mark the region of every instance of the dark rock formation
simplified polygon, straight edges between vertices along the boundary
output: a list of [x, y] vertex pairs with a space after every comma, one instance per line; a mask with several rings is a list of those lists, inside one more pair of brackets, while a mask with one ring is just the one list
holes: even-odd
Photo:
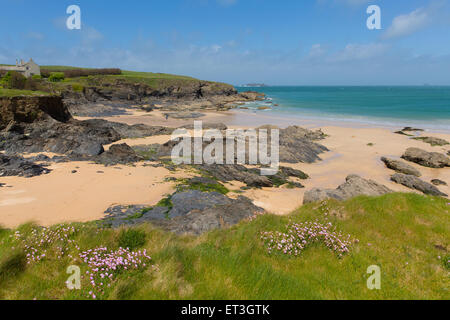
[[439, 179], [434, 179], [430, 182], [434, 185], [437, 186], [441, 185], [445, 186], [449, 185], [446, 182]]
[[[291, 126], [285, 129], [281, 129], [279, 138], [280, 146], [279, 150], [281, 162], [292, 163], [313, 163], [321, 160], [319, 154], [329, 151], [326, 147], [315, 142], [323, 139], [327, 136], [321, 131], [312, 131], [296, 126]], [[270, 137], [270, 129], [268, 134]]]
[[[242, 165], [201, 165], [197, 166], [198, 169], [222, 182], [239, 181], [245, 183], [248, 187], [252, 187], [256, 188], [280, 186], [289, 183], [289, 178], [293, 177], [301, 179], [307, 179], [308, 175], [301, 171], [292, 168], [284, 167], [280, 167], [277, 174], [270, 176], [262, 176], [259, 169], [252, 168], [250, 169]], [[296, 187], [304, 187], [300, 184], [297, 184]]]
[[422, 132], [425, 130], [418, 128], [409, 127], [405, 127], [400, 131], [407, 132]]
[[109, 144], [122, 138], [117, 132], [111, 129], [93, 126], [81, 121], [72, 120], [66, 123], [59, 122], [55, 120], [51, 119], [30, 124], [22, 127], [21, 129], [14, 132], [5, 132], [1, 133], [0, 150], [4, 150], [8, 153], [27, 153], [50, 152], [69, 155], [75, 157], [80, 157], [84, 156], [88, 157], [97, 155], [103, 152], [103, 144]]
[[419, 140], [429, 144], [432, 146], [444, 146], [450, 144], [449, 142], [443, 139], [438, 138], [434, 137], [416, 137], [411, 139], [418, 140]]
[[253, 170], [249, 169], [242, 165], [238, 165], [201, 165], [197, 166], [197, 168], [220, 181], [224, 182], [235, 181], [239, 181], [245, 183], [247, 186], [259, 188], [264, 187], [273, 187], [273, 184], [270, 180], [268, 176], [261, 176], [258, 171]]
[[443, 154], [438, 153], [434, 152], [428, 152], [424, 150], [417, 148], [408, 148], [402, 157], [404, 159], [409, 161], [414, 162], [426, 167], [435, 168], [442, 168], [450, 166], [450, 159]]
[[50, 170], [41, 165], [36, 164], [22, 157], [18, 156], [9, 156], [0, 154], [0, 176], [17, 176], [24, 177], [28, 178], [48, 173], [52, 170]]
[[240, 93], [240, 96], [244, 99], [254, 101], [261, 101], [265, 99], [265, 94], [263, 93], [258, 92], [254, 91], [248, 91]]
[[101, 119], [93, 119], [82, 121], [82, 123], [88, 127], [107, 129], [112, 129], [119, 134], [121, 139], [132, 138], [140, 138], [159, 135], [171, 135], [174, 129], [169, 128], [160, 126], [150, 126], [142, 124], [129, 125], [122, 123], [108, 121]]
[[171, 220], [159, 220], [154, 224], [166, 230], [179, 234], [191, 234], [198, 235], [216, 229], [224, 228], [232, 226], [243, 220], [251, 218], [258, 214], [262, 214], [264, 210], [254, 205], [249, 198], [240, 196], [236, 200], [232, 199], [231, 203], [222, 204], [202, 210], [193, 210], [184, 215]]
[[66, 122], [70, 120], [71, 116], [68, 110], [63, 104], [61, 97], [57, 96], [36, 96], [32, 97], [28, 96], [18, 96], [14, 97], [0, 97], [0, 130], [5, 129], [8, 125], [12, 125], [15, 123], [33, 123], [37, 121], [47, 120], [51, 118], [61, 122]]
[[[225, 124], [221, 123], [203, 123], [202, 126], [203, 130], [215, 129], [220, 131], [224, 131], [228, 129], [228, 128]], [[180, 127], [188, 130], [192, 130], [194, 129], [194, 125], [192, 124], [188, 125], [187, 125]]]
[[219, 193], [213, 192], [203, 192], [195, 190], [190, 191], [174, 193], [167, 201], [154, 207], [136, 206], [116, 206], [109, 209], [105, 212], [108, 215], [100, 222], [113, 227], [118, 227], [124, 225], [134, 225], [149, 222], [166, 230], [180, 234], [188, 233], [193, 234], [200, 234], [215, 229], [233, 225], [244, 219], [252, 217], [256, 214], [265, 212], [261, 208], [254, 206], [248, 198], [240, 197], [237, 199], [231, 199]]
[[205, 114], [197, 112], [180, 111], [180, 112], [165, 113], [164, 115], [170, 117], [168, 118], [181, 119], [195, 119], [200, 118], [205, 116]]
[[438, 190], [436, 187], [429, 183], [423, 181], [415, 176], [402, 174], [400, 173], [399, 173], [392, 175], [391, 180], [397, 183], [405, 186], [409, 188], [417, 190], [423, 192], [424, 194], [436, 196], [447, 196], [447, 195]]
[[371, 180], [367, 180], [360, 177], [356, 175], [350, 175], [346, 178], [346, 182], [334, 190], [330, 189], [319, 189], [317, 188], [307, 191], [304, 196], [304, 204], [323, 201], [327, 199], [346, 200], [358, 196], [362, 195], [373, 196], [378, 196], [393, 192], [385, 186]]
[[402, 173], [419, 177], [421, 176], [421, 174], [418, 170], [406, 163], [400, 160], [391, 159], [391, 158], [382, 157], [381, 160], [385, 163], [388, 168], [400, 173]]
[[95, 161], [108, 166], [120, 164], [129, 164], [137, 162], [141, 160], [141, 159], [132, 148], [128, 145], [124, 143], [125, 144], [120, 144], [112, 145], [107, 151], [102, 153], [95, 158]]

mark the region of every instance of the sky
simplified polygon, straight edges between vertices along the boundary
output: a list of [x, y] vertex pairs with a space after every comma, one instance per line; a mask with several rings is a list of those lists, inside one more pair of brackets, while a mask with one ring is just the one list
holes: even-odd
[[[13, 64], [17, 58], [27, 60], [31, 57], [40, 65], [66, 65], [84, 67], [116, 67], [128, 70], [158, 72], [187, 75], [206, 80], [221, 81], [237, 85], [256, 82], [276, 85], [450, 85], [450, 0], [205, 0], [131, 0], [127, 1], [93, 0], [0, 0], [0, 63]], [[81, 30], [69, 30], [65, 24], [69, 16], [66, 12], [69, 5], [78, 5], [81, 10]], [[378, 5], [381, 10], [381, 29], [369, 30], [366, 23], [370, 15], [366, 12], [369, 5]]]

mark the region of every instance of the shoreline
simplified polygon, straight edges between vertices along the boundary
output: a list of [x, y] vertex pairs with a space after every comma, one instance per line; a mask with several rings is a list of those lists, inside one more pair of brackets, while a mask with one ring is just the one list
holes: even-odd
[[[420, 124], [408, 123], [409, 120], [396, 124], [388, 122], [382, 122], [382, 120], [371, 120], [368, 118], [360, 119], [330, 118], [322, 118], [319, 116], [309, 116], [303, 117], [298, 114], [277, 113], [276, 111], [272, 110], [263, 111], [259, 110], [243, 110], [235, 109], [227, 112], [233, 113], [237, 116], [251, 115], [253, 117], [248, 120], [258, 124], [269, 121], [274, 122], [270, 124], [282, 126], [297, 125], [310, 129], [318, 128], [326, 126], [332, 126], [350, 128], [376, 128], [394, 130], [398, 130], [409, 126], [423, 129], [426, 132], [435, 133], [450, 134], [450, 124], [448, 128], [431, 128], [424, 124]], [[237, 125], [241, 124], [243, 122], [239, 121]]]

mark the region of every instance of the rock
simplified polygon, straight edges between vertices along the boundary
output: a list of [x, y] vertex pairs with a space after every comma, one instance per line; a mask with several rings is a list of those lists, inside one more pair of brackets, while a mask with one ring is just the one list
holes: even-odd
[[263, 93], [252, 91], [246, 91], [248, 92], [244, 92], [240, 93], [240, 97], [244, 99], [244, 100], [257, 101], [263, 101], [265, 98], [265, 94]]
[[407, 136], [409, 136], [409, 137], [413, 136], [413, 135], [406, 133], [402, 131], [397, 131], [393, 133]]
[[171, 113], [167, 113], [163, 114], [166, 115], [170, 118], [179, 119], [195, 119], [200, 118], [205, 116], [205, 114], [197, 112], [192, 112], [180, 111], [182, 112]]
[[66, 154], [73, 160], [88, 160], [104, 152], [103, 145], [112, 143], [124, 138], [138, 138], [156, 135], [172, 134], [173, 129], [162, 127], [155, 127], [143, 125], [130, 125], [97, 119], [92, 120], [80, 121], [73, 119], [65, 123], [51, 119], [20, 126], [15, 131], [9, 132], [0, 132], [0, 150], [3, 150], [10, 154], [21, 153], [51, 152], [61, 154]]
[[432, 146], [444, 146], [450, 144], [449, 142], [443, 139], [438, 138], [434, 137], [416, 137], [411, 139], [420, 140], [431, 145]]
[[447, 196], [447, 195], [438, 190], [436, 187], [429, 183], [423, 181], [415, 176], [402, 174], [403, 173], [397, 173], [397, 174], [392, 175], [391, 180], [397, 183], [405, 186], [409, 188], [417, 190], [423, 192], [424, 194], [436, 196]]
[[261, 110], [270, 110], [271, 108], [267, 106], [260, 106], [256, 109], [263, 111]]
[[78, 101], [71, 101], [65, 98], [65, 103], [66, 103], [71, 114], [75, 116], [84, 117], [107, 117], [123, 115], [128, 114], [127, 109], [129, 106], [126, 104], [120, 102], [110, 101], [102, 103], [91, 103], [87, 101], [83, 104], [78, 104]]
[[434, 152], [428, 152], [424, 150], [417, 148], [408, 148], [402, 157], [404, 159], [409, 161], [414, 162], [426, 167], [437, 168], [442, 168], [450, 166], [450, 159], [443, 154], [438, 153]]
[[6, 132], [1, 133], [0, 150], [4, 150], [8, 153], [26, 153], [49, 152], [71, 155], [75, 157], [85, 156], [89, 157], [103, 152], [102, 145], [111, 143], [121, 139], [120, 135], [112, 129], [92, 126], [81, 121], [74, 120], [64, 123], [51, 119], [30, 124], [23, 126], [23, 132]]
[[52, 171], [44, 167], [44, 166], [36, 164], [22, 157], [18, 156], [8, 156], [0, 153], [0, 176], [17, 176], [29, 178], [32, 177], [50, 173]]
[[194, 210], [204, 210], [207, 208], [213, 207], [217, 205], [227, 204], [231, 203], [231, 199], [219, 193], [215, 192], [203, 192], [196, 190], [185, 191], [187, 192], [176, 193], [171, 197], [171, 201], [174, 207], [169, 211], [169, 217], [172, 218], [185, 215]]
[[178, 234], [183, 234], [188, 233], [197, 235], [214, 229], [233, 225], [244, 219], [252, 217], [256, 214], [265, 212], [261, 208], [254, 206], [252, 202], [247, 198], [241, 197], [234, 199], [229, 198], [219, 193], [213, 192], [203, 192], [195, 190], [190, 191], [175, 193], [164, 202], [169, 206], [158, 205], [153, 207], [137, 206], [116, 206], [109, 208], [105, 213], [108, 215], [100, 222], [113, 227], [119, 227], [123, 225], [134, 225], [149, 222], [168, 231], [174, 232]]
[[259, 188], [264, 187], [272, 187], [273, 185], [268, 176], [261, 176], [258, 170], [251, 170], [242, 165], [199, 165], [198, 168], [203, 171], [219, 180], [223, 182], [236, 181], [244, 182], [247, 186]]
[[77, 170], [72, 170], [71, 173], [73, 174], [77, 173]]
[[434, 185], [437, 186], [441, 185], [445, 186], [449, 185], [446, 182], [439, 179], [434, 179], [430, 182]]
[[301, 179], [308, 179], [309, 177], [308, 175], [300, 170], [294, 169], [293, 168], [280, 166], [279, 171], [280, 173], [286, 177], [293, 177]]
[[5, 186], [7, 184], [1, 183], [0, 184], [0, 188]]
[[419, 177], [421, 176], [421, 174], [418, 170], [406, 163], [400, 160], [390, 159], [391, 158], [382, 157], [381, 160], [385, 163], [388, 168], [400, 173], [403, 173], [409, 175], [413, 175]]
[[[221, 123], [203, 123], [202, 126], [203, 130], [215, 129], [220, 131], [224, 131], [228, 129], [228, 128], [225, 124]], [[194, 124], [189, 124], [191, 125], [187, 125], [180, 127], [188, 130], [193, 130], [194, 128]]]
[[106, 129], [113, 130], [119, 134], [121, 139], [134, 138], [142, 138], [151, 136], [164, 135], [171, 135], [174, 129], [160, 126], [150, 126], [142, 124], [129, 125], [122, 123], [112, 122], [101, 119], [93, 119], [89, 120], [86, 120], [82, 122], [85, 126], [89, 127]]
[[[72, 118], [68, 110], [64, 105], [61, 97], [57, 96], [17, 96], [13, 97], [0, 97], [0, 131], [12, 125], [24, 123], [27, 124], [49, 119], [54, 119], [61, 122], [67, 122]], [[9, 127], [7, 131], [12, 130]]]
[[[279, 133], [279, 141], [280, 149], [279, 147], [280, 162], [293, 163], [313, 163], [322, 159], [317, 155], [329, 151], [326, 147], [314, 141], [325, 139], [326, 135], [321, 130], [315, 131], [308, 130], [297, 126], [291, 126], [285, 129], [281, 129]], [[267, 133], [270, 137], [270, 132]]]
[[120, 164], [128, 164], [137, 162], [141, 160], [142, 158], [138, 156], [134, 150], [127, 144], [123, 143], [124, 144], [117, 144], [110, 146], [109, 150], [101, 154], [95, 158], [95, 162], [110, 166]]
[[422, 129], [410, 127], [405, 127], [400, 131], [407, 132], [423, 132], [424, 130]]
[[308, 191], [305, 194], [303, 203], [305, 204], [322, 201], [328, 199], [345, 200], [362, 195], [371, 196], [379, 196], [393, 192], [389, 188], [374, 181], [364, 179], [356, 175], [350, 175], [346, 178], [346, 182], [334, 190], [330, 189], [320, 189], [316, 188]]
[[256, 215], [264, 213], [264, 210], [254, 205], [251, 200], [245, 197], [239, 196], [238, 198], [226, 204], [219, 204], [204, 210], [192, 210], [187, 214], [176, 218], [172, 220], [158, 220], [155, 224], [166, 230], [179, 234], [191, 234], [198, 235], [216, 229], [229, 227], [234, 225], [245, 219], [250, 219]]

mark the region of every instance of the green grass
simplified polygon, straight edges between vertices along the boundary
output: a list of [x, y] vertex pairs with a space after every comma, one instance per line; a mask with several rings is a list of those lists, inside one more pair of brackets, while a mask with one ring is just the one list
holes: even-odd
[[[198, 237], [190, 236], [179, 236], [158, 230], [149, 225], [144, 225], [128, 230], [139, 230], [145, 233], [145, 245], [135, 233], [130, 238], [148, 251], [156, 267], [121, 274], [118, 279], [105, 293], [105, 299], [449, 299], [449, 278], [448, 253], [450, 222], [448, 200], [412, 194], [390, 194], [379, 198], [361, 197], [344, 202], [331, 201], [320, 204], [312, 204], [301, 207], [289, 216], [263, 215], [250, 222], [243, 222], [229, 229], [217, 230]], [[0, 270], [5, 270], [5, 265], [15, 266], [8, 278], [0, 287], [0, 299], [76, 299], [85, 298], [86, 278], [82, 282], [82, 291], [69, 291], [64, 284], [68, 276], [65, 272], [68, 265], [74, 263], [66, 256], [60, 259], [50, 255], [40, 263], [29, 265], [23, 270], [20, 255], [14, 256], [19, 249], [10, 236], [15, 230], [0, 231], [0, 258]], [[331, 221], [338, 230], [360, 240], [351, 249], [349, 254], [340, 259], [324, 246], [316, 245], [305, 250], [300, 257], [294, 258], [278, 254], [268, 255], [259, 234], [263, 231], [283, 231], [289, 222], [316, 221]], [[118, 238], [125, 230], [96, 229], [93, 224], [87, 224], [73, 237], [82, 250], [102, 245], [112, 249], [119, 247]], [[381, 290], [369, 290], [366, 285], [368, 275], [367, 268], [372, 265], [381, 266]], [[25, 225], [18, 229], [24, 234], [31, 233], [31, 225]], [[87, 266], [80, 263], [82, 274]]]
[[50, 94], [45, 92], [39, 91], [24, 90], [14, 89], [8, 89], [0, 88], [0, 97], [5, 97], [24, 96], [37, 96], [48, 95]]
[[219, 182], [209, 183], [207, 183], [195, 182], [188, 179], [180, 179], [179, 181], [179, 185], [177, 185], [177, 190], [181, 192], [183, 191], [192, 190], [196, 190], [204, 192], [215, 192], [220, 193], [224, 195], [228, 194], [231, 191]]

